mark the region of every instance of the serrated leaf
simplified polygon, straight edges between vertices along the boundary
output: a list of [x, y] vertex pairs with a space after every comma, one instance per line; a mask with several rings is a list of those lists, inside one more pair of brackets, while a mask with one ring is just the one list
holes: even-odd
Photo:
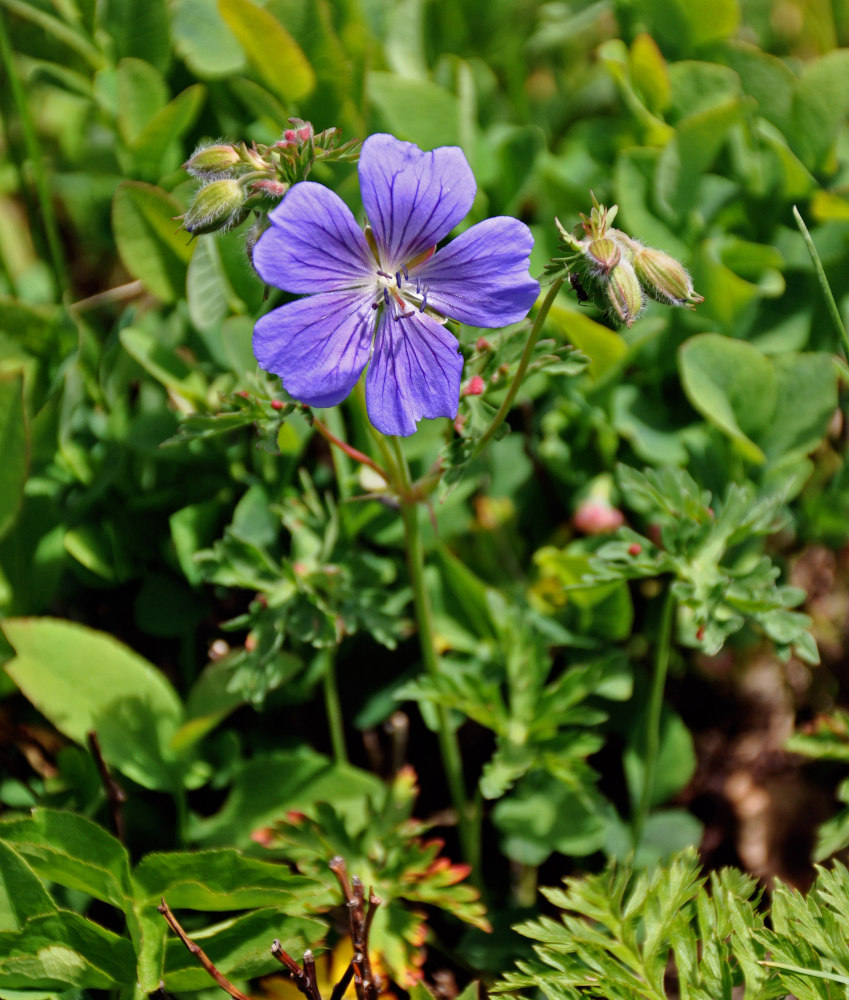
[[[306, 948], [316, 948], [326, 933], [325, 923], [313, 918], [291, 916], [285, 908], [265, 908], [234, 918], [192, 934], [192, 938], [204, 951], [219, 970], [230, 978], [242, 980], [263, 975], [280, 968], [279, 963], [271, 954], [271, 943], [277, 938], [286, 952], [299, 960]], [[178, 991], [203, 989], [209, 985], [209, 976], [179, 940], [172, 936], [166, 941], [165, 964], [162, 979], [169, 990]]]
[[0, 840], [13, 846], [44, 879], [85, 893], [127, 911], [131, 897], [129, 880], [130, 872], [127, 851], [117, 839], [87, 818], [70, 812], [41, 808], [33, 810], [31, 817], [10, 819], [0, 822]]
[[122, 182], [115, 193], [112, 206], [112, 223], [118, 250], [124, 265], [132, 276], [142, 281], [149, 291], [164, 302], [172, 302], [183, 296], [187, 266], [193, 250], [186, 233], [180, 230], [177, 218], [182, 212], [182, 206], [173, 196], [152, 185], [134, 181]]
[[117, 986], [131, 986], [136, 980], [135, 954], [132, 942], [103, 928], [72, 911], [61, 910], [54, 913], [32, 918], [21, 930], [0, 932], [0, 988], [113, 989]]
[[286, 103], [306, 97], [313, 91], [316, 81], [314, 70], [299, 46], [278, 20], [268, 11], [247, 0], [219, 0], [217, 5], [219, 13], [241, 45], [251, 63], [270, 90]]
[[182, 719], [182, 704], [161, 671], [110, 636], [74, 623], [50, 618], [6, 619], [1, 626], [17, 655], [4, 667], [23, 693], [63, 734], [83, 745], [90, 731], [96, 731], [105, 761], [147, 788], [174, 789], [179, 770], [169, 744]]
[[3, 826], [0, 824], [0, 932], [18, 930], [31, 918], [55, 912], [57, 908], [41, 880], [25, 859], [3, 838]]

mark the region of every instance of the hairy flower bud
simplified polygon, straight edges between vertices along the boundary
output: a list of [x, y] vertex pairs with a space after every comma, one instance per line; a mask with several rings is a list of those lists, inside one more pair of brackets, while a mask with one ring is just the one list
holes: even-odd
[[241, 164], [241, 158], [239, 152], [231, 145], [218, 144], [198, 148], [183, 166], [186, 171], [194, 176], [210, 176], [227, 173]]
[[614, 321], [629, 328], [636, 321], [644, 306], [643, 292], [633, 267], [624, 259], [618, 262], [604, 282], [609, 314]]
[[638, 279], [646, 293], [655, 300], [673, 305], [691, 308], [703, 301], [703, 297], [695, 292], [689, 272], [676, 260], [667, 254], [648, 247], [640, 247], [633, 257], [633, 266]]
[[608, 275], [619, 262], [622, 256], [620, 248], [614, 240], [605, 237], [591, 240], [585, 245], [584, 252], [588, 268], [591, 274], [599, 277]]
[[243, 208], [246, 196], [243, 186], [235, 179], [221, 179], [205, 185], [197, 193], [191, 205], [183, 218], [183, 227], [194, 235], [226, 229], [244, 220], [245, 212]]

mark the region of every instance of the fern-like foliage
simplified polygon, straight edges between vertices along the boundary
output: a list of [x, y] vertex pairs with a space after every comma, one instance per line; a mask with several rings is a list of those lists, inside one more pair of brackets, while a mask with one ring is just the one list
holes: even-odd
[[846, 996], [849, 983], [849, 953], [845, 929], [849, 923], [849, 872], [841, 865], [821, 871], [807, 896], [779, 885], [773, 893], [770, 911], [761, 905], [761, 891], [753, 878], [731, 868], [703, 877], [694, 851], [688, 851], [651, 873], [636, 873], [626, 866], [612, 866], [600, 875], [566, 879], [564, 888], [543, 890], [548, 901], [561, 910], [559, 920], [546, 916], [519, 926], [516, 930], [535, 941], [536, 959], [521, 962], [493, 990], [497, 993], [542, 994], [549, 1000], [577, 1000], [588, 997], [616, 1000], [767, 1000], [792, 994], [800, 1000], [832, 1000]]

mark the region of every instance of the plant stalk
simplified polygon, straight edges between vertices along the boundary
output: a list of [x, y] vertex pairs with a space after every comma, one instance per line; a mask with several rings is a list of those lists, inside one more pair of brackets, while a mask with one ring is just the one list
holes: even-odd
[[840, 340], [845, 360], [849, 361], [849, 337], [827, 279], [821, 260], [805, 223], [796, 206], [793, 206], [793, 214], [808, 249], [830, 318]]
[[[414, 598], [414, 606], [422, 658], [427, 674], [431, 677], [438, 677], [440, 673], [434, 633], [432, 611], [424, 577], [424, 555], [421, 537], [418, 504], [401, 497], [401, 513], [403, 518], [409, 575]], [[475, 821], [467, 797], [462, 766], [462, 759], [456, 732], [451, 726], [447, 710], [442, 705], [435, 705], [438, 723], [437, 735], [451, 800], [457, 815], [459, 836], [464, 859], [471, 866], [474, 878], [479, 869], [479, 847]], [[405, 495], [410, 496], [411, 478], [406, 458], [397, 438], [391, 438]]]
[[559, 291], [564, 279], [560, 278], [552, 283], [537, 313], [516, 372], [506, 395], [493, 420], [480, 439], [477, 446], [478, 453], [492, 438], [506, 418], [512, 406], [519, 389], [523, 381], [535, 347], [540, 335], [544, 322]]
[[660, 748], [660, 731], [664, 692], [669, 663], [675, 611], [675, 600], [670, 582], [666, 587], [657, 636], [655, 650], [654, 669], [647, 713], [643, 781], [638, 807], [633, 819], [633, 839], [635, 851], [639, 848], [651, 806]]
[[334, 759], [337, 764], [348, 763], [348, 759], [344, 731], [343, 715], [336, 677], [336, 648], [329, 648], [320, 651], [318, 655], [323, 659], [323, 672], [322, 679], [325, 708], [333, 753]]

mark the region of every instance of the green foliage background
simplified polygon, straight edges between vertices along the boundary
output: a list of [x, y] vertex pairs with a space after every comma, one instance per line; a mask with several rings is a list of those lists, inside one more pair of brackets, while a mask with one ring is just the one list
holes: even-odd
[[[393, 980], [409, 986], [424, 960], [423, 923], [461, 977], [503, 975], [524, 945], [507, 928], [534, 908], [539, 865], [549, 880], [631, 856], [638, 871], [700, 842], [702, 823], [675, 800], [696, 769], [692, 733], [671, 697], [653, 717], [651, 680], [663, 622], [661, 590], [674, 593], [672, 673], [688, 676], [695, 655], [768, 647], [809, 665], [818, 660], [801, 591], [787, 583], [786, 560], [815, 542], [839, 551], [849, 536], [849, 484], [844, 461], [845, 360], [792, 207], [806, 218], [844, 323], [849, 307], [849, 9], [839, 0], [461, 0], [0, 0], [0, 623], [4, 640], [0, 846], [0, 992], [15, 1000], [115, 989], [123, 996], [206, 990], [204, 974], [166, 934], [155, 905], [164, 892], [225, 973], [243, 983], [276, 967], [264, 949], [277, 936], [296, 955], [332, 930], [333, 883], [309, 843], [346, 856], [385, 897], [372, 938]], [[271, 306], [243, 251], [246, 227], [189, 241], [177, 221], [197, 190], [180, 166], [202, 141], [275, 142], [291, 116], [341, 130], [343, 141], [385, 130], [425, 147], [460, 144], [479, 183], [468, 225], [497, 213], [517, 216], [534, 231], [533, 274], [558, 252], [554, 216], [570, 228], [595, 197], [620, 207], [617, 226], [685, 262], [704, 301], [694, 312], [651, 306], [631, 329], [618, 331], [564, 290], [548, 315], [542, 347], [503, 437], [467, 466], [447, 421], [426, 422], [404, 448], [415, 473], [423, 476], [439, 456], [458, 467], [434, 495], [425, 540], [442, 674], [421, 672], [398, 513], [344, 453], [330, 452], [301, 411], [283, 416], [281, 385], [257, 369], [250, 347], [254, 318]], [[451, 823], [446, 851], [426, 839], [449, 803], [435, 749], [436, 711], [446, 711], [464, 747], [465, 778], [481, 834], [471, 876], [489, 911], [468, 883]], [[486, 393], [460, 401], [465, 433], [485, 425], [507, 389], [527, 327], [501, 333], [461, 330], [467, 373], [485, 375]], [[660, 900], [677, 872], [689, 888], [676, 932], [726, 920], [700, 896], [692, 861], [680, 858], [641, 893]], [[536, 927], [526, 928], [567, 982], [526, 964], [514, 983], [571, 998], [582, 973]], [[760, 925], [745, 940], [726, 989], [745, 979], [764, 997], [783, 989], [745, 963], [781, 949]], [[126, 789], [125, 845], [107, 832], [111, 814], [87, 739], [95, 731], [107, 766]], [[573, 516], [588, 501], [624, 510], [628, 525], [614, 536], [582, 536]], [[372, 445], [359, 409], [351, 402], [322, 415], [331, 430], [364, 451]], [[799, 751], [846, 764], [844, 720], [797, 744]], [[312, 172], [360, 213], [355, 168], [330, 162]], [[751, 884], [727, 873], [714, 886], [740, 901], [740, 928], [756, 920]], [[849, 844], [849, 814], [838, 813], [819, 838], [820, 859]], [[716, 995], [712, 976], [681, 943], [676, 959], [693, 972], [693, 995]], [[785, 962], [846, 975], [817, 941]], [[833, 661], [818, 705], [829, 710], [846, 700], [846, 680]], [[553, 904], [587, 915], [578, 889]], [[803, 921], [788, 890], [782, 920]], [[656, 723], [659, 741], [651, 766], [646, 735]]]

